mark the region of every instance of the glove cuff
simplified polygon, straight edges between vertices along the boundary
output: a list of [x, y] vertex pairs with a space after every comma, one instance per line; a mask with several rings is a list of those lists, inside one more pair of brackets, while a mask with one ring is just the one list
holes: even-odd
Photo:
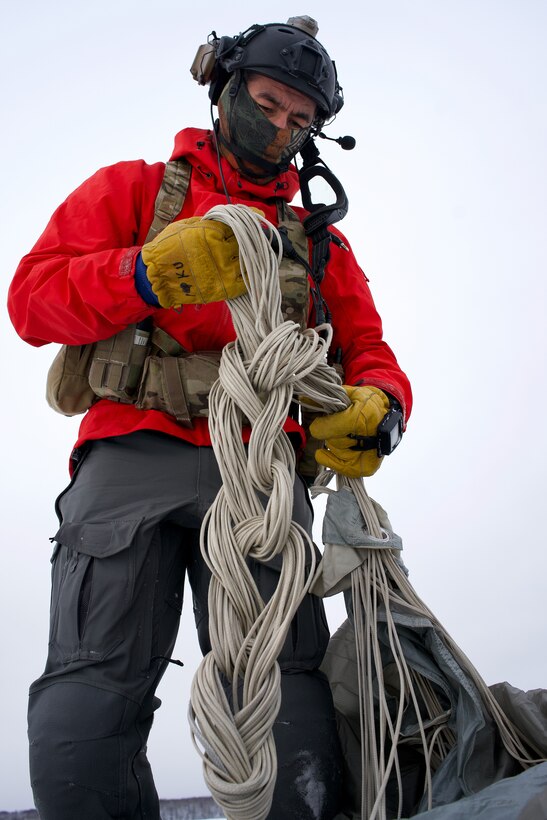
[[148, 304], [155, 307], [161, 307], [160, 303], [156, 295], [152, 289], [152, 286], [147, 276], [147, 267], [143, 260], [140, 251], [136, 257], [134, 280], [136, 289], [143, 300]]

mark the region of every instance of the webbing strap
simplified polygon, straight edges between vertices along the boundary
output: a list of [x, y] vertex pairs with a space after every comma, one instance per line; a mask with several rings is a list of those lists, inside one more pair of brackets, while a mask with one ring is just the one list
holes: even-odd
[[166, 162], [163, 180], [155, 202], [154, 217], [144, 243], [151, 241], [168, 224], [172, 222], [181, 211], [188, 188], [191, 174], [191, 165], [185, 160], [180, 159]]
[[153, 330], [152, 337], [152, 346], [166, 356], [175, 356], [182, 355], [185, 351], [182, 345], [176, 341], [173, 337], [160, 327], [156, 326]]
[[164, 397], [168, 402], [171, 409], [171, 414], [175, 416], [176, 420], [180, 423], [186, 426], [191, 426], [191, 417], [186, 398], [185, 392], [176, 358], [172, 357], [166, 357], [162, 362], [163, 377], [165, 390]]

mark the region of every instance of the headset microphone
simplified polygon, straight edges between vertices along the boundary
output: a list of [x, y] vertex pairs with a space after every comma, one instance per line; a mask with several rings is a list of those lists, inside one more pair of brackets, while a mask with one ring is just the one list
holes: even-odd
[[318, 135], [320, 138], [336, 142], [341, 146], [343, 150], [352, 150], [356, 145], [356, 141], [354, 137], [347, 135], [342, 137], [336, 138], [329, 137], [322, 132], [321, 131]]

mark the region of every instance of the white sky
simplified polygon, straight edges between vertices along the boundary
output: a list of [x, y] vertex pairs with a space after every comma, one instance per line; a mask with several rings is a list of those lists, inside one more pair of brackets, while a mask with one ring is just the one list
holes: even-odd
[[[394, 0], [348, 6], [316, 0], [306, 8], [283, 2], [275, 3], [278, 20], [305, 12], [319, 19], [320, 38], [336, 61], [347, 103], [329, 134], [354, 134], [358, 148], [348, 153], [321, 141], [321, 153], [347, 188], [351, 211], [342, 226], [369, 278], [388, 340], [414, 385], [415, 407], [403, 445], [366, 487], [387, 510], [405, 545], [404, 557], [416, 589], [490, 684], [504, 679], [525, 690], [547, 686], [545, 610], [547, 563], [541, 513], [545, 506], [547, 436], [544, 418], [547, 395], [545, 322], [547, 219], [546, 4], [544, 0]], [[209, 126], [208, 95], [192, 81], [188, 70], [196, 49], [211, 31], [233, 35], [255, 22], [273, 21], [246, 0], [235, 5], [216, 0], [197, 6], [166, 0], [96, 0], [92, 3], [26, 1], [3, 6], [1, 62], [3, 127], [0, 135], [3, 167], [0, 230], [5, 290], [21, 256], [31, 248], [57, 204], [98, 167], [125, 159], [167, 160], [176, 131], [184, 126]], [[57, 530], [52, 501], [67, 483], [67, 460], [79, 423], [54, 414], [43, 400], [45, 377], [54, 348], [33, 349], [18, 339], [2, 307], [2, 369], [8, 389], [1, 408], [4, 429], [2, 483], [4, 541], [0, 555], [3, 739], [3, 760], [0, 769], [0, 810], [24, 809], [33, 804], [27, 780], [26, 703], [28, 685], [44, 668], [48, 626], [50, 536]], [[186, 723], [188, 689], [198, 660], [191, 611], [188, 604], [175, 656], [186, 662], [183, 670], [170, 666], [159, 693], [164, 701], [151, 736], [150, 751], [161, 798], [206, 794]], [[334, 626], [343, 618], [341, 601], [330, 605]]]

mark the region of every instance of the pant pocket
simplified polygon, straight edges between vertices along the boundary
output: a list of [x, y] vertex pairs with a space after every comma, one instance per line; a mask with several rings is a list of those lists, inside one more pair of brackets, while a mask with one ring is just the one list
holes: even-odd
[[52, 607], [50, 644], [63, 664], [78, 660], [101, 661], [124, 639], [125, 616], [132, 598], [135, 579], [135, 549], [131, 548], [141, 523], [141, 519], [85, 522], [64, 521], [54, 538], [58, 545], [53, 564]]

